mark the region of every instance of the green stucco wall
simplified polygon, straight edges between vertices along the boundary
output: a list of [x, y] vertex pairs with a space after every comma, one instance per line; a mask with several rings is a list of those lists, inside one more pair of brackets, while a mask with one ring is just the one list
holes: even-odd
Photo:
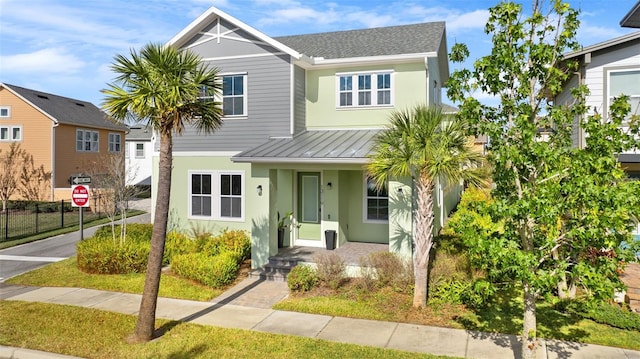
[[[403, 109], [425, 103], [427, 99], [427, 76], [424, 63], [411, 63], [380, 66], [366, 66], [355, 68], [348, 68], [313, 70], [307, 71], [307, 128], [338, 128], [342, 127], [357, 128], [379, 127], [387, 123], [389, 113], [395, 109]], [[395, 102], [394, 107], [337, 109], [336, 102], [336, 74], [347, 72], [377, 71], [378, 70], [394, 70], [394, 92]]]

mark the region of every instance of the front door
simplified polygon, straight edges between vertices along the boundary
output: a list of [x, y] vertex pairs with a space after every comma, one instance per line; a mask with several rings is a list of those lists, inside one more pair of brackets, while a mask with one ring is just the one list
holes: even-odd
[[298, 239], [303, 240], [309, 240], [320, 241], [321, 237], [321, 214], [320, 191], [320, 173], [316, 172], [300, 172], [298, 175], [298, 199], [297, 208], [298, 232]]

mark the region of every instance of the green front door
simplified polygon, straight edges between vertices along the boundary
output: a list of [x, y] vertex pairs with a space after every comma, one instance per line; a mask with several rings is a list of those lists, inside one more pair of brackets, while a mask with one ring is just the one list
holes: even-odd
[[298, 239], [305, 240], [321, 240], [321, 225], [320, 182], [320, 173], [316, 172], [300, 172], [298, 175], [298, 206], [297, 210], [298, 230]]

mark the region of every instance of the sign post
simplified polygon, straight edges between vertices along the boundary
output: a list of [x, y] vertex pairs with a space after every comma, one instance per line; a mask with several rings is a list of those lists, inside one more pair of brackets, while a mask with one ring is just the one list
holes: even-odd
[[80, 240], [83, 241], [83, 208], [89, 207], [89, 185], [72, 185], [72, 207], [79, 207], [79, 222]]

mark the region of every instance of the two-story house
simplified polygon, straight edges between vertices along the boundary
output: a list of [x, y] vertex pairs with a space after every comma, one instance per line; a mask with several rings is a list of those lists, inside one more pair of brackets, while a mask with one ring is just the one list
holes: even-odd
[[[216, 8], [210, 8], [167, 43], [199, 54], [205, 64], [218, 69], [223, 83], [222, 97], [224, 120], [222, 128], [212, 135], [202, 135], [190, 130], [174, 139], [170, 226], [184, 230], [192, 228], [215, 230], [226, 228], [250, 230], [252, 241], [252, 267], [260, 267], [277, 251], [277, 220], [291, 211], [294, 224], [287, 233], [285, 246], [325, 247], [325, 231], [336, 231], [338, 246], [346, 242], [388, 243], [390, 252], [412, 255], [412, 185], [408, 178], [393, 179], [384, 190], [374, 190], [363, 169], [368, 160], [374, 136], [385, 126], [392, 111], [410, 108], [418, 104], [441, 105], [441, 88], [449, 76], [445, 22], [437, 22], [369, 29], [277, 37], [270, 37]], [[436, 229], [460, 197], [458, 187], [451, 192], [436, 189]], [[154, 157], [154, 171], [159, 170]]]
[[0, 149], [7, 149], [13, 141], [20, 143], [21, 148], [32, 155], [36, 167], [43, 165], [46, 172], [51, 172], [51, 186], [45, 197], [54, 200], [71, 199], [70, 176], [87, 173], [90, 169], [85, 167], [99, 159], [101, 155], [109, 153], [121, 153], [127, 127], [113, 123], [101, 110], [91, 103], [8, 84], [0, 83]]
[[127, 184], [139, 187], [142, 190], [147, 191], [151, 186], [153, 148], [152, 143], [153, 131], [146, 126], [131, 126], [126, 136], [124, 145], [125, 151], [126, 178]]

